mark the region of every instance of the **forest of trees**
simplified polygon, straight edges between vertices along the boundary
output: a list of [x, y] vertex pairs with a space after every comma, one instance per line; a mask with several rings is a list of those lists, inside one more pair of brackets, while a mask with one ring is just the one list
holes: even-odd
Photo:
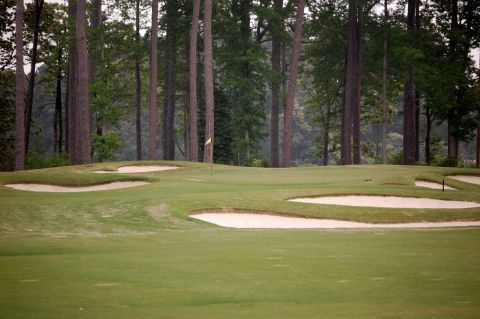
[[0, 7], [0, 129], [0, 170], [18, 170], [48, 166], [81, 164], [119, 159], [154, 159], [199, 161], [251, 166], [287, 167], [305, 164], [357, 164], [374, 163], [479, 166], [480, 158], [480, 0], [227, 0], [223, 1], [203, 0], [90, 0], [46, 1], [2, 0]]

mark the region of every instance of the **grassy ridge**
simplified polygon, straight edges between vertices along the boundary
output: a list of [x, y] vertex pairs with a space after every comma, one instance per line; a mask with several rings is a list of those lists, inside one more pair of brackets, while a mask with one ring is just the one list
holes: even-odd
[[379, 223], [388, 222], [440, 221], [459, 220], [480, 220], [480, 209], [445, 210], [439, 209], [401, 209], [367, 208], [321, 205], [287, 202], [288, 197], [345, 194], [364, 194], [395, 195], [444, 199], [479, 201], [480, 186], [469, 184], [446, 178], [448, 184], [462, 190], [442, 192], [413, 186], [414, 180], [418, 178], [440, 181], [445, 175], [476, 172], [471, 170], [395, 166], [319, 167], [280, 169], [245, 168], [216, 165], [212, 176], [209, 166], [182, 162], [176, 164], [183, 167], [175, 171], [135, 174], [92, 174], [97, 169], [112, 169], [136, 162], [123, 162], [30, 171], [21, 173], [0, 174], [0, 183], [25, 182], [40, 182], [67, 185], [80, 185], [104, 183], [115, 180], [150, 180], [150, 185], [119, 190], [82, 193], [41, 193], [17, 191], [6, 189], [0, 191], [0, 233], [78, 233], [82, 234], [137, 233], [155, 233], [167, 228], [201, 227], [201, 222], [191, 222], [187, 213], [200, 210], [230, 208], [245, 210], [264, 211], [292, 215]]

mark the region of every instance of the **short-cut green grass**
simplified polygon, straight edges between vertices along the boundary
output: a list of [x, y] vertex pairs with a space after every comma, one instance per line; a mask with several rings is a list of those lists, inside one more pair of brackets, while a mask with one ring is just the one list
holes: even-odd
[[[330, 318], [480, 318], [480, 228], [417, 230], [244, 230], [222, 228], [190, 218], [189, 214], [196, 211], [227, 209], [269, 212], [280, 214], [380, 223], [389, 222], [480, 220], [480, 208], [452, 210], [363, 208], [296, 203], [285, 201], [292, 197], [338, 194], [372, 194], [423, 197], [456, 200], [480, 201], [480, 186], [449, 179], [448, 174], [480, 174], [479, 170], [408, 166], [311, 167], [287, 169], [245, 168], [215, 165], [211, 176], [210, 166], [196, 163], [144, 161], [140, 164], [165, 164], [182, 166], [179, 170], [136, 174], [92, 174], [96, 170], [110, 170], [139, 162], [118, 162], [0, 174], [0, 184], [33, 182], [66, 185], [88, 185], [120, 180], [147, 180], [149, 185], [119, 190], [82, 193], [38, 193], [0, 188], [0, 318]], [[415, 179], [442, 181], [460, 190], [443, 192], [412, 186]]]

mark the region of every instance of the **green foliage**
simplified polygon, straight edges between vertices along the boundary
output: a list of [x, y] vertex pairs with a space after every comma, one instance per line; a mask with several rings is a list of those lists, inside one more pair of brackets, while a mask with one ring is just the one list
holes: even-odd
[[112, 133], [109, 133], [105, 135], [95, 135], [93, 139], [94, 150], [96, 155], [100, 158], [108, 160], [114, 160], [115, 158], [117, 149], [120, 147], [121, 141], [120, 137], [116, 134]]
[[437, 166], [448, 167], [458, 167], [459, 165], [459, 161], [458, 157], [452, 156], [447, 156], [447, 157], [437, 160], [436, 163]]
[[267, 159], [263, 158], [251, 157], [248, 163], [248, 166], [253, 167], [261, 167], [266, 168], [271, 166], [270, 161]]
[[218, 67], [216, 81], [228, 102], [230, 113], [230, 120], [233, 158], [236, 164], [248, 164], [248, 153], [255, 149], [263, 135], [264, 122], [266, 117], [265, 102], [265, 96], [266, 84], [270, 77], [270, 69], [267, 64], [267, 51], [251, 37], [250, 22], [249, 14], [253, 8], [245, 3], [227, 2], [223, 3], [219, 2], [217, 10], [216, 32], [222, 40], [222, 46], [216, 48], [214, 53], [216, 63]]
[[4, 70], [12, 67], [15, 61], [14, 56], [15, 36], [13, 36], [15, 32], [14, 16], [15, 10], [15, 0], [2, 0], [0, 3], [0, 72]]
[[68, 159], [68, 155], [64, 153], [55, 154], [47, 158], [42, 154], [40, 154], [35, 151], [30, 151], [25, 165], [26, 169], [38, 169], [43, 168], [56, 167], [67, 166], [69, 163]]
[[402, 165], [403, 163], [403, 150], [399, 150], [393, 153], [389, 153], [388, 160], [388, 164], [395, 165]]
[[8, 171], [13, 170], [13, 163], [15, 120], [15, 73], [9, 70], [0, 71], [0, 151], [0, 171]]

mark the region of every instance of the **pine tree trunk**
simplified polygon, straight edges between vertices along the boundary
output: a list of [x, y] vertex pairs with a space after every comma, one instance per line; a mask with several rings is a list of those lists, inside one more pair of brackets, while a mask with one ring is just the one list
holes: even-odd
[[[100, 28], [102, 24], [102, 12], [101, 10], [102, 0], [92, 0], [90, 8], [91, 26], [95, 33], [95, 38], [90, 45], [91, 51], [88, 56], [89, 86], [92, 87], [97, 80], [98, 74], [102, 75], [102, 72], [97, 70], [97, 64], [102, 65], [103, 45], [103, 36]], [[104, 121], [103, 110], [98, 110], [95, 115], [96, 135], [98, 136], [102, 136], [106, 134], [102, 127], [102, 122]], [[89, 90], [89, 101], [92, 101], [93, 99], [98, 97], [98, 93], [93, 90]], [[103, 158], [100, 154], [98, 157], [99, 162], [103, 162]], [[92, 145], [91, 156], [93, 156], [94, 150]], [[100, 59], [100, 63], [96, 60], [98, 56]]]
[[341, 165], [348, 165], [352, 164], [352, 125], [355, 97], [355, 81], [357, 66], [357, 33], [356, 29], [357, 21], [357, 17], [356, 0], [349, 0], [349, 4], [347, 38], [347, 48], [345, 74], [345, 85], [343, 106], [342, 111], [341, 134]]
[[[281, 66], [281, 43], [280, 32], [283, 26], [274, 25], [272, 28], [272, 53], [271, 57], [272, 69], [275, 76], [278, 76], [278, 79], [273, 78], [271, 86], [272, 103], [271, 116], [271, 167], [279, 167], [279, 123], [280, 101], [280, 88]], [[274, 0], [274, 10], [276, 14], [280, 15], [282, 10], [283, 5], [282, 0]]]
[[165, 94], [162, 118], [162, 140], [163, 160], [174, 160], [175, 156], [175, 133], [174, 129], [175, 109], [175, 95], [176, 91], [175, 82], [176, 44], [176, 40], [174, 27], [177, 22], [176, 3], [173, 1], [166, 3], [167, 8], [166, 19], [167, 23], [166, 32], [166, 45], [164, 61], [165, 65], [164, 90]]
[[198, 161], [198, 117], [197, 84], [197, 48], [198, 26], [200, 4], [200, 0], [193, 0], [193, 7], [192, 22], [190, 36], [189, 71], [189, 145], [190, 149], [189, 156], [189, 160], [196, 162]]
[[76, 27], [76, 45], [78, 53], [78, 67], [77, 90], [77, 138], [76, 145], [77, 149], [76, 164], [83, 164], [91, 162], [90, 110], [89, 107], [89, 94], [88, 85], [89, 81], [88, 66], [88, 56], [86, 36], [86, 0], [76, 0], [77, 4]]
[[16, 51], [16, 90], [15, 129], [16, 134], [15, 137], [15, 157], [14, 170], [17, 171], [24, 170], [25, 166], [25, 107], [26, 109], [25, 100], [25, 94], [23, 50], [23, 38], [24, 16], [24, 4], [23, 0], [16, 0], [16, 33], [15, 37]]
[[284, 119], [284, 129], [283, 160], [282, 167], [291, 167], [291, 161], [292, 125], [293, 108], [296, 90], [298, 67], [299, 57], [301, 46], [301, 36], [304, 13], [304, 0], [299, 0], [297, 9], [295, 27], [290, 68], [290, 72], [287, 96]]
[[[415, 162], [415, 107], [414, 84], [414, 72], [412, 62], [408, 60], [407, 65], [407, 78], [405, 83], [404, 92], [403, 138], [404, 165], [413, 165]], [[415, 0], [408, 0], [407, 28], [412, 40], [415, 26]]]
[[158, 27], [158, 0], [152, 0], [152, 21], [150, 63], [150, 89], [149, 112], [150, 119], [149, 120], [150, 141], [149, 150], [149, 159], [154, 161], [157, 157], [156, 151], [157, 127], [157, 49]]
[[363, 64], [363, 47], [362, 43], [363, 33], [363, 10], [361, 5], [357, 2], [356, 8], [357, 12], [356, 33], [356, 64], [354, 90], [353, 117], [352, 121], [353, 129], [352, 139], [353, 145], [353, 164], [361, 164], [361, 118], [360, 114], [361, 110], [360, 106], [361, 98], [361, 83]]
[[388, 162], [387, 153], [387, 126], [388, 116], [387, 109], [388, 105], [387, 98], [387, 85], [388, 77], [387, 79], [388, 65], [388, 17], [389, 13], [387, 3], [388, 5], [388, 0], [384, 0], [384, 24], [383, 59], [383, 79], [382, 102], [383, 110], [382, 133], [382, 161], [385, 166]]
[[329, 138], [330, 128], [331, 116], [330, 105], [328, 105], [327, 108], [326, 121], [324, 129], [324, 134], [323, 153], [323, 164], [324, 166], [328, 166], [329, 158]]
[[[76, 87], [78, 71], [77, 70], [77, 59], [78, 61], [76, 45], [75, 41], [73, 41], [69, 54], [69, 60], [67, 82], [67, 94], [68, 98], [67, 101], [68, 109], [67, 113], [68, 121], [67, 119], [68, 127], [68, 147], [69, 163], [74, 165], [77, 151], [76, 145], [77, 135], [76, 121], [77, 113], [77, 101], [76, 97], [77, 87]], [[77, 10], [75, 0], [69, 0], [68, 5], [68, 16], [73, 26], [72, 34], [75, 34], [75, 22]]]
[[62, 153], [62, 141], [61, 143], [62, 135], [61, 131], [62, 127], [61, 120], [62, 122], [61, 109], [62, 109], [61, 90], [62, 75], [61, 70], [61, 50], [59, 49], [57, 60], [59, 62], [58, 67], [56, 78], [56, 96], [55, 101], [54, 124], [54, 136], [53, 140], [54, 148], [54, 153]]
[[420, 156], [420, 112], [421, 108], [420, 101], [421, 96], [420, 95], [420, 91], [416, 88], [414, 92], [415, 108], [415, 138], [414, 142], [415, 152], [415, 162], [419, 162]]
[[[457, 122], [455, 108], [449, 110], [448, 119], [448, 156], [458, 158], [459, 138], [458, 140], [457, 133], [458, 126]], [[458, 0], [451, 0], [451, 32], [453, 33], [459, 32], [458, 13]], [[457, 35], [453, 34], [450, 40], [449, 47], [450, 45], [450, 56], [453, 64], [456, 58], [457, 46]], [[456, 100], [456, 92], [453, 92], [454, 96], [450, 97], [454, 100]]]
[[140, 56], [140, 52], [139, 54], [140, 46], [140, 0], [136, 0], [136, 6], [135, 13], [136, 11], [135, 22], [135, 42], [136, 46], [135, 59], [135, 76], [136, 82], [135, 99], [136, 121], [136, 160], [142, 160], [142, 147], [141, 124], [141, 87]]
[[429, 165], [431, 164], [431, 131], [433, 119], [433, 114], [430, 109], [427, 106], [426, 111], [426, 126], [425, 147], [425, 156], [426, 164]]
[[[421, 98], [421, 94], [418, 88], [419, 87], [415, 87], [415, 162], [419, 162], [420, 156], [420, 122]], [[421, 0], [416, 0], [415, 11], [415, 30], [416, 34], [415, 39], [417, 39], [419, 35], [421, 26], [420, 21], [420, 10], [419, 8]], [[418, 41], [415, 41], [415, 42], [418, 47]]]
[[[480, 168], [480, 110], [478, 110], [477, 113], [477, 127], [476, 146], [476, 167], [479, 168]], [[479, 86], [479, 100], [480, 98], [480, 84]]]
[[205, 106], [206, 110], [205, 119], [205, 141], [212, 141], [207, 146], [205, 144], [203, 161], [207, 163], [213, 163], [214, 137], [214, 107], [213, 66], [212, 43], [212, 0], [204, 0], [204, 61], [205, 83]]
[[36, 71], [37, 56], [38, 44], [38, 40], [40, 29], [40, 24], [41, 14], [44, 2], [44, 0], [35, 0], [34, 28], [33, 31], [33, 41], [32, 48], [31, 65], [29, 77], [29, 83], [27, 95], [26, 115], [25, 134], [25, 157], [29, 156], [28, 155], [29, 143], [30, 139], [31, 123], [33, 103]]

